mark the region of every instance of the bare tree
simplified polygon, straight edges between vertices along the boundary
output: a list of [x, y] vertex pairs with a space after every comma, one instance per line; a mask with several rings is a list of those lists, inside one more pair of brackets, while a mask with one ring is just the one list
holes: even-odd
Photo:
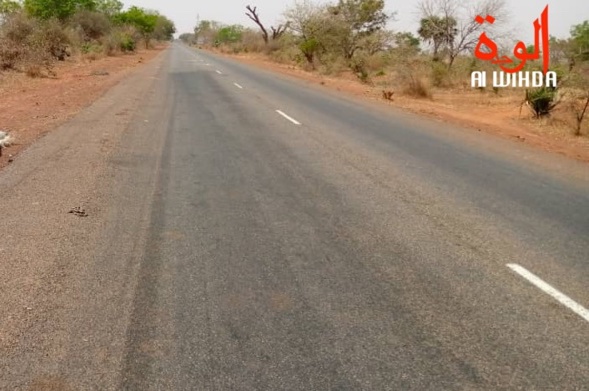
[[296, 0], [293, 6], [285, 11], [284, 16], [286, 20], [286, 25], [290, 31], [294, 33], [294, 35], [304, 40], [308, 40], [312, 38], [317, 38], [325, 33], [326, 19], [327, 15], [326, 8], [318, 5], [310, 0]]
[[[251, 7], [249, 4], [246, 8], [246, 16], [247, 16], [258, 25], [262, 33], [263, 38], [265, 43], [268, 44], [269, 40], [269, 34], [267, 30], [261, 21], [257, 12], [257, 7]], [[288, 27], [288, 23], [286, 24], [280, 24], [276, 29], [273, 25], [270, 28], [272, 32], [272, 40], [275, 40], [281, 37], [286, 31]]]
[[[458, 0], [423, 0], [417, 5], [422, 18], [430, 22], [429, 28], [433, 30], [433, 34], [446, 35], [446, 39], [441, 40], [445, 43], [448, 59], [448, 66], [451, 67], [458, 56], [465, 52], [474, 50], [479, 40], [480, 34], [484, 31], [494, 39], [502, 38], [501, 31], [508, 21], [508, 15], [504, 0], [481, 0], [473, 2], [469, 2]], [[480, 25], [475, 19], [477, 15], [485, 16], [490, 15], [495, 18], [495, 23]], [[444, 22], [452, 19], [456, 24]], [[434, 23], [437, 19], [441, 23]]]
[[272, 39], [275, 40], [281, 37], [286, 31], [288, 27], [288, 23], [284, 24], [280, 24], [276, 29], [274, 26], [271, 26], [272, 34]]
[[249, 4], [246, 8], [248, 12], [246, 12], [246, 16], [247, 16], [259, 26], [262, 32], [263, 39], [266, 44], [268, 43], [269, 37], [268, 33], [266, 29], [260, 20], [259, 16], [257, 13], [257, 7], [253, 7], [253, 9]]
[[572, 111], [575, 115], [576, 122], [575, 135], [581, 135], [582, 127], [584, 121], [588, 113], [589, 107], [589, 63], [587, 64], [580, 64], [578, 68], [567, 76], [565, 83], [571, 86], [570, 91], [572, 93], [571, 106]]
[[587, 112], [587, 110], [589, 107], [589, 91], [585, 91], [585, 96], [579, 99], [580, 103], [581, 103], [579, 107], [575, 107], [576, 111], [575, 114], [577, 122], [577, 125], [575, 131], [575, 135], [581, 135], [581, 130], [583, 121]]

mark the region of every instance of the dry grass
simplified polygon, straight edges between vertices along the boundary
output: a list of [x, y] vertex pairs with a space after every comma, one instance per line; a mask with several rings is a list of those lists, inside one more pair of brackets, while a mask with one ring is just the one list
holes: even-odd
[[91, 53], [87, 53], [82, 56], [83, 60], [85, 60], [91, 62], [95, 61], [102, 57], [99, 53], [93, 52], [89, 52]]
[[419, 77], [411, 76], [402, 90], [402, 94], [412, 97], [419, 98], [432, 99], [432, 94], [426, 82], [423, 78]]
[[37, 64], [31, 64], [27, 66], [26, 65], [25, 72], [28, 77], [34, 78], [38, 78], [45, 77], [45, 75], [43, 72], [42, 67]]

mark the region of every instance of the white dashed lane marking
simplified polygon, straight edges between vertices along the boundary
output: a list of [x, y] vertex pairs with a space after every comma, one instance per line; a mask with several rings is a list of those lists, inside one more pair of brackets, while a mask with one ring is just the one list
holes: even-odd
[[537, 276], [518, 264], [506, 264], [509, 268], [535, 286], [584, 319], [589, 322], [589, 310], [569, 297], [541, 279]]
[[288, 120], [296, 125], [300, 125], [302, 124], [293, 118], [289, 116], [280, 110], [276, 110], [276, 112]]

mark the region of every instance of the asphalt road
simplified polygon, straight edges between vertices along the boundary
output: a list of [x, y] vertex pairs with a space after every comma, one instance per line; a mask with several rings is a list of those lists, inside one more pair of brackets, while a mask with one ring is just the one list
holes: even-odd
[[[589, 178], [587, 166], [474, 132], [349, 99], [308, 84], [176, 44], [69, 123], [36, 143], [0, 175], [0, 390], [589, 390]], [[74, 207], [83, 208], [83, 214], [67, 213]]]

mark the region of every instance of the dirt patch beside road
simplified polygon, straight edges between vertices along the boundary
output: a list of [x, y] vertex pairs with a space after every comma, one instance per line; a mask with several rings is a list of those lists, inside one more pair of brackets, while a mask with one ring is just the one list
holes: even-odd
[[131, 54], [112, 57], [104, 57], [91, 61], [78, 58], [57, 64], [55, 68], [56, 77], [32, 79], [23, 74], [14, 72], [0, 73], [0, 130], [7, 130], [13, 140], [12, 146], [3, 150], [3, 155], [0, 159], [0, 168], [4, 167], [16, 155], [40, 137], [62, 124], [89, 105], [124, 78], [130, 70], [149, 61], [167, 47], [162, 45], [150, 50], [144, 50]]

